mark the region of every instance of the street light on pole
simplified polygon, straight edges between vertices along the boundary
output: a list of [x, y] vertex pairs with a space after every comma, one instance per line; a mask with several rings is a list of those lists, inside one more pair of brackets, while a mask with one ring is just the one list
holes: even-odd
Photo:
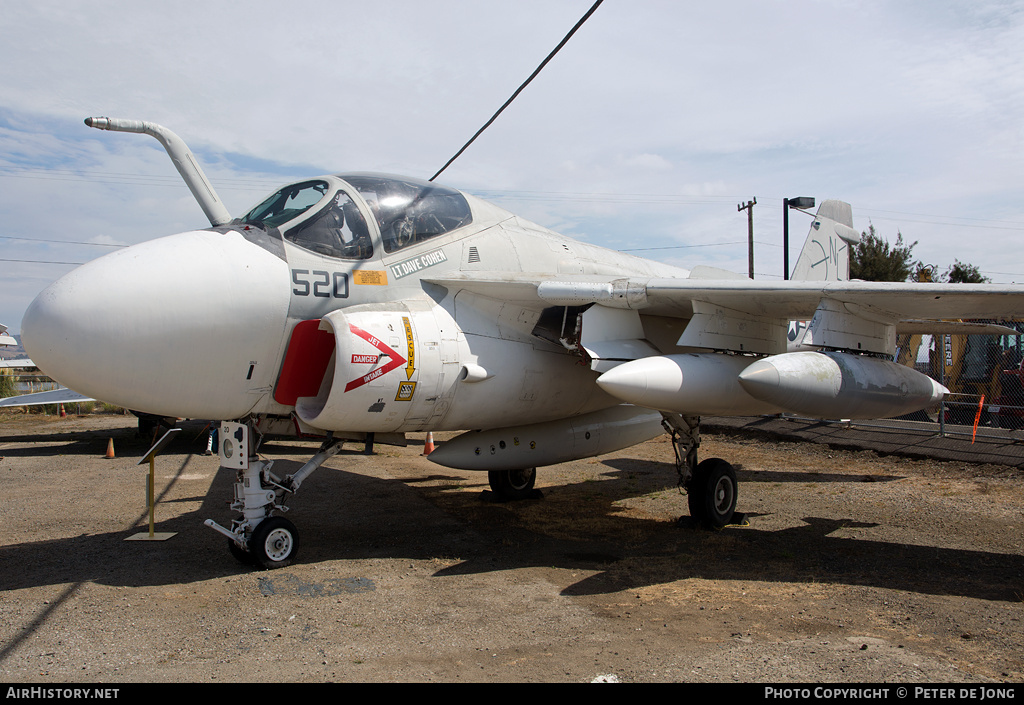
[[783, 199], [783, 225], [784, 269], [784, 279], [789, 280], [789, 222], [788, 215], [790, 208], [795, 208], [801, 210], [812, 208], [816, 205], [814, 197], [797, 197]]

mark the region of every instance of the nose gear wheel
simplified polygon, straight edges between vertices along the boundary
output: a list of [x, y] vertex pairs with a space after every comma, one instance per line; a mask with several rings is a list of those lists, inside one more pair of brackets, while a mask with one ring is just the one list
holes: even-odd
[[255, 528], [249, 541], [250, 552], [254, 561], [263, 568], [270, 569], [285, 567], [293, 561], [297, 553], [299, 541], [297, 530], [293, 523], [282, 517], [272, 517], [263, 521]]

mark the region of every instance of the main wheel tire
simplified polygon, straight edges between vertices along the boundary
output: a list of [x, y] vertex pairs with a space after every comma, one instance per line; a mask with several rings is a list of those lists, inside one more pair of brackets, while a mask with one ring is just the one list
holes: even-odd
[[720, 529], [730, 523], [734, 514], [737, 500], [737, 481], [734, 469], [728, 462], [717, 458], [703, 460], [698, 466], [691, 481], [688, 491], [688, 501], [691, 517], [697, 522], [709, 528]]
[[529, 469], [502, 471], [488, 471], [488, 478], [491, 489], [502, 498], [508, 500], [516, 500], [525, 499], [533, 496], [536, 476], [536, 468], [527, 468]]
[[298, 533], [293, 523], [281, 517], [272, 517], [262, 521], [253, 531], [249, 543], [249, 550], [256, 564], [266, 569], [275, 569], [290, 565], [297, 554], [299, 543]]

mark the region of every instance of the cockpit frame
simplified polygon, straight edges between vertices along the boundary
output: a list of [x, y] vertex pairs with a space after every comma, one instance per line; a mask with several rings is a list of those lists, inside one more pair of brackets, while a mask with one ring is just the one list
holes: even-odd
[[457, 190], [420, 180], [373, 173], [335, 174], [285, 185], [238, 220], [241, 225], [278, 230], [285, 241], [317, 254], [341, 260], [366, 260], [377, 254], [392, 255], [418, 244], [463, 228], [473, 222], [472, 210], [465, 196]]

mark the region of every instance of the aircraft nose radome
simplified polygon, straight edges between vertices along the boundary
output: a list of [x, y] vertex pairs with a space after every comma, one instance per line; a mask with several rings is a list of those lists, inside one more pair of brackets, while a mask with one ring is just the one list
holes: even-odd
[[259, 389], [272, 386], [285, 325], [290, 290], [286, 263], [236, 234], [196, 231], [145, 242], [87, 263], [50, 285], [33, 300], [21, 324], [26, 350], [43, 371], [75, 391], [135, 410], [172, 416], [215, 419], [235, 418], [247, 413], [258, 400]]

